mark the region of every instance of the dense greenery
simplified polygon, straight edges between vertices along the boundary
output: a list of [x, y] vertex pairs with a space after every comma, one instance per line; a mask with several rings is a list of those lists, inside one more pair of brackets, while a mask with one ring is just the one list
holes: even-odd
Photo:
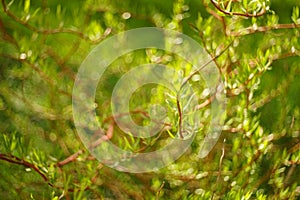
[[[34, 0], [1, 0], [0, 25], [0, 199], [262, 199], [300, 199], [300, 193], [300, 38], [299, 0], [282, 1], [278, 0], [182, 0], [171, 1], [155, 0], [118, 1], [114, 0], [61, 1]], [[78, 68], [89, 52], [106, 38], [123, 31], [135, 28], [149, 26], [159, 27], [179, 31], [195, 39], [213, 58], [225, 47], [229, 47], [214, 61], [221, 73], [226, 97], [226, 117], [221, 136], [218, 142], [208, 156], [202, 159], [198, 158], [199, 144], [197, 136], [188, 151], [177, 161], [156, 172], [138, 174], [121, 172], [107, 167], [91, 156], [78, 137], [74, 126], [72, 114], [72, 89]], [[178, 125], [170, 123], [171, 128], [155, 137], [146, 139], [130, 137], [119, 130], [111, 119], [110, 96], [115, 84], [121, 76], [133, 66], [143, 63], [157, 63], [168, 64], [178, 70], [185, 64], [182, 60], [172, 60], [167, 52], [149, 49], [125, 55], [112, 64], [99, 82], [96, 98], [97, 107], [96, 112], [102, 127], [106, 130], [113, 130], [113, 135], [109, 139], [122, 148], [140, 152], [158, 149], [177, 131]], [[149, 85], [135, 93], [130, 104], [136, 122], [142, 124], [148, 123], [147, 106], [150, 102], [166, 103], [159, 87], [155, 96], [150, 94], [155, 85]], [[199, 98], [203, 128], [197, 134], [201, 135], [210, 119], [203, 117], [210, 108], [210, 97]], [[175, 108], [169, 117], [172, 123], [178, 121], [178, 112]], [[200, 95], [203, 89], [202, 84], [190, 83]]]

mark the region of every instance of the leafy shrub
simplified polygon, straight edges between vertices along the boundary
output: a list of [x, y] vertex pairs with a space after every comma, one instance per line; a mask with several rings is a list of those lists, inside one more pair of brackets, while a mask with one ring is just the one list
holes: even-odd
[[[300, 32], [299, 2], [295, 0], [284, 2], [277, 0], [244, 0], [238, 1], [222, 0], [130, 1], [108, 1], [104, 0], [92, 1], [13, 1], [2, 0], [2, 7], [0, 13], [0, 111], [1, 142], [0, 149], [1, 168], [0, 191], [0, 199], [167, 199], [297, 199], [300, 195], [300, 134], [300, 75], [299, 60], [300, 45], [299, 38]], [[225, 48], [224, 52], [214, 60], [222, 76], [226, 97], [226, 117], [220, 139], [208, 156], [202, 159], [196, 157], [199, 147], [197, 138], [188, 151], [177, 161], [156, 172], [137, 174], [116, 171], [98, 162], [83, 145], [77, 135], [72, 116], [72, 89], [77, 71], [81, 63], [93, 47], [112, 35], [131, 29], [146, 26], [151, 26], [177, 30], [193, 38], [200, 43], [213, 58]], [[114, 86], [120, 77], [134, 65], [147, 62], [169, 64], [179, 70], [185, 63], [181, 61], [170, 61], [168, 53], [151, 49], [126, 55], [114, 62], [106, 72], [98, 87], [96, 98], [97, 107], [96, 111], [102, 126], [107, 130], [114, 125], [111, 118], [110, 96]], [[178, 126], [173, 125], [171, 129], [162, 133], [159, 138], [140, 139], [128, 136], [115, 127], [111, 140], [122, 148], [142, 152], [158, 148], [177, 131]], [[164, 102], [164, 97], [158, 88], [156, 96], [149, 93], [153, 88], [150, 84], [145, 90], [137, 91], [129, 107], [137, 113], [131, 115], [137, 123], [146, 124], [148, 119], [144, 116], [149, 102]], [[210, 101], [201, 108], [202, 115], [209, 110]], [[169, 117], [174, 121], [178, 120], [176, 109]], [[203, 85], [194, 83], [195, 90], [201, 92]], [[210, 118], [204, 119], [204, 127]]]

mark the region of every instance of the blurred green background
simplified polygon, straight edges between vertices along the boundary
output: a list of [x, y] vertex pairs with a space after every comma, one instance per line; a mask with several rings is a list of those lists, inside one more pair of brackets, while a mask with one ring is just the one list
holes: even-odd
[[[127, 1], [107, 0], [67, 1], [27, 0], [1, 0], [0, 19], [0, 131], [0, 199], [300, 199], [300, 72], [299, 10], [300, 2], [296, 0], [283, 1], [277, 0], [231, 0], [217, 1], [201, 0], [151, 1], [145, 0]], [[204, 160], [197, 157], [201, 135], [195, 139], [189, 150], [176, 162], [156, 172], [140, 174], [123, 173], [104, 166], [89, 154], [77, 135], [72, 116], [72, 89], [78, 68], [84, 59], [95, 46], [112, 35], [135, 28], [148, 26], [164, 28], [179, 31], [195, 39], [213, 57], [223, 48], [230, 45], [228, 49], [214, 61], [221, 72], [227, 98], [225, 123], [219, 140], [211, 153]], [[167, 52], [149, 50], [135, 52], [119, 59], [109, 67], [99, 84], [95, 101], [98, 106], [96, 110], [102, 128], [107, 130], [110, 124], [111, 110], [109, 100], [114, 86], [118, 79], [133, 66], [146, 62], [153, 63], [152, 57], [159, 57], [162, 64], [168, 64], [178, 70], [184, 65], [184, 61], [169, 62]], [[113, 141], [121, 147], [137, 152], [160, 148], [178, 129], [175, 122], [170, 129], [157, 138], [144, 139], [130, 138], [115, 126]], [[163, 94], [151, 95], [150, 88], [141, 91], [129, 106], [134, 110], [139, 109], [146, 110], [149, 102], [165, 102]], [[203, 117], [211, 108], [207, 106], [200, 111], [204, 132], [209, 121]], [[137, 114], [134, 118], [138, 123], [147, 124], [148, 120]], [[171, 121], [178, 121], [178, 114], [176, 110], [170, 114]], [[266, 10], [260, 18], [249, 15]], [[220, 12], [212, 2], [228, 13]], [[233, 13], [246, 13], [250, 16], [239, 16]], [[201, 93], [203, 89], [200, 83], [197, 92]], [[201, 104], [206, 99], [198, 99]]]

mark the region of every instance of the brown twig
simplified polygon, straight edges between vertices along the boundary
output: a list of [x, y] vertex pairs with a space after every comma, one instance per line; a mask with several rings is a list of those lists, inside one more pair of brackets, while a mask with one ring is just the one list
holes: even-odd
[[0, 57], [4, 57], [9, 58], [13, 60], [17, 61], [21, 63], [25, 63], [26, 64], [39, 74], [40, 77], [44, 79], [43, 80], [47, 81], [51, 86], [57, 87], [57, 91], [62, 94], [67, 96], [72, 97], [72, 94], [69, 93], [65, 91], [58, 88], [57, 84], [40, 69], [37, 64], [34, 64], [25, 59], [21, 59], [7, 54], [0, 53]]
[[232, 40], [221, 52], [216, 55], [212, 58], [197, 69], [190, 74], [187, 78], [185, 78], [181, 85], [177, 95], [176, 104], [177, 102], [177, 108], [179, 116], [179, 133], [181, 138], [183, 138], [182, 131], [182, 115], [183, 117], [182, 111], [180, 106], [180, 102], [179, 95], [181, 91], [183, 88], [194, 75], [198, 73], [202, 70], [212, 62], [216, 60], [219, 57], [230, 47], [233, 42]]
[[[94, 148], [101, 144], [104, 141], [110, 140], [111, 139], [113, 135], [114, 123], [111, 123], [108, 128], [106, 135], [103, 135], [88, 147], [90, 148]], [[84, 153], [84, 150], [80, 150], [75, 153], [71, 155], [62, 161], [58, 162], [56, 165], [56, 166], [61, 167], [72, 162], [76, 161], [76, 160], [80, 154]]]
[[49, 181], [48, 177], [35, 165], [27, 161], [12, 155], [4, 154], [0, 154], [0, 160], [2, 160], [15, 164], [21, 165], [28, 168], [32, 169], [36, 172], [42, 177], [45, 182], [48, 182], [48, 185], [53, 186]]
[[208, 13], [209, 13], [213, 16], [218, 20], [221, 21], [222, 20], [222, 16], [218, 15], [215, 11], [210, 8], [209, 7], [208, 2], [207, 4], [205, 0], [202, 0], [202, 2]]
[[103, 135], [89, 146], [89, 150], [91, 148], [94, 148], [101, 144], [102, 142], [107, 141], [111, 139], [113, 135], [114, 126], [114, 122], [112, 122], [109, 126], [107, 132], [106, 130], [106, 135]]
[[80, 155], [83, 153], [83, 150], [80, 150], [78, 151], [65, 159], [64, 160], [57, 163], [56, 166], [61, 167], [71, 162], [74, 162], [78, 157]]
[[210, 0], [211, 2], [217, 10], [218, 10], [222, 13], [226, 15], [230, 15], [231, 16], [233, 15], [247, 17], [258, 17], [263, 15], [267, 12], [266, 11], [265, 9], [262, 9], [259, 13], [255, 14], [249, 13], [245, 13], [233, 12], [227, 11], [221, 8], [214, 0]]
[[[121, 113], [114, 115], [110, 116], [106, 118], [102, 121], [102, 124], [105, 124], [109, 122], [110, 121], [114, 121], [114, 119], [130, 115], [131, 114], [140, 114], [147, 118], [150, 118], [149, 114], [145, 111], [141, 110], [132, 110], [134, 111], [129, 111], [129, 113]], [[168, 123], [164, 123], [162, 124], [166, 127], [171, 127], [172, 125]], [[160, 121], [153, 119], [151, 119], [152, 121], [157, 123], [161, 123]]]
[[90, 41], [93, 43], [97, 43], [104, 39], [111, 32], [110, 29], [107, 29], [101, 37], [95, 40], [92, 40], [87, 36], [83, 33], [77, 30], [71, 29], [58, 28], [56, 29], [39, 29], [31, 25], [26, 21], [22, 20], [16, 16], [11, 12], [9, 10], [5, 2], [5, 0], [1, 0], [3, 10], [7, 15], [8, 16], [18, 23], [22, 25], [26, 28], [34, 32], [39, 33], [46, 35], [61, 34], [66, 33], [70, 34], [75, 35], [85, 40]]
[[4, 26], [4, 24], [2, 20], [0, 18], [0, 31], [2, 32], [2, 36], [5, 41], [7, 41], [12, 44], [18, 49], [19, 49], [19, 46], [17, 42], [12, 36], [8, 34]]
[[70, 67], [65, 65], [67, 58], [68, 60], [71, 52], [73, 55], [74, 51], [73, 48], [78, 48], [78, 43], [76, 43], [72, 49], [71, 49], [70, 53], [67, 54], [68, 57], [64, 58], [60, 58], [58, 54], [50, 48], [47, 48], [46, 51], [47, 55], [48, 55], [54, 60], [58, 67], [60, 67], [63, 74], [67, 74], [69, 78], [71, 78], [73, 81], [75, 78], [75, 74], [71, 69]]
[[5, 1], [6, 0], [1, 0], [3, 8], [3, 11], [11, 18], [18, 23], [22, 25], [28, 29], [32, 31], [44, 34], [52, 34], [63, 33], [67, 33], [74, 34], [82, 38], [85, 38], [84, 34], [80, 32], [74, 30], [66, 29], [60, 29], [46, 30], [38, 29], [35, 27], [27, 23], [27, 21], [24, 21], [19, 18], [13, 14], [13, 13], [9, 11], [9, 9], [6, 4]]
[[259, 32], [266, 32], [271, 30], [288, 29], [296, 28], [300, 28], [300, 24], [296, 24], [292, 23], [290, 24], [278, 24], [265, 26], [255, 27], [251, 26], [240, 30], [235, 32], [236, 31], [230, 32], [232, 31], [228, 30], [227, 33], [229, 36], [233, 36], [237, 37], [238, 36], [242, 36]]
[[232, 45], [233, 41], [232, 41], [216, 55], [212, 58], [197, 69], [190, 74], [183, 82], [180, 87], [180, 88], [179, 92], [182, 89], [193, 76], [198, 73], [202, 70], [212, 62], [216, 60], [218, 58]]
[[146, 117], [148, 118], [150, 117], [148, 113], [142, 110], [133, 110], [135, 111], [131, 111], [128, 113], [118, 113], [120, 114], [110, 116], [106, 118], [102, 121], [102, 124], [105, 124], [110, 121], [116, 119], [114, 118], [118, 118], [132, 114], [141, 114]]
[[196, 106], [196, 109], [199, 110], [211, 104], [212, 102], [215, 98], [216, 94], [213, 95], [209, 97], [211, 98], [206, 99], [203, 103], [202, 103]]
[[163, 181], [157, 192], [156, 196], [156, 200], [160, 199], [159, 198], [160, 193], [163, 188], [165, 184], [165, 181]]
[[[221, 178], [222, 169], [221, 171], [222, 167], [222, 165], [225, 154], [225, 145], [226, 139], [224, 139], [223, 142], [222, 146], [222, 150], [219, 162], [219, 171], [218, 171], [219, 173], [217, 177], [216, 183], [216, 187], [218, 186]], [[212, 195], [211, 199], [213, 199], [215, 192], [216, 188], [215, 188]]]
[[183, 132], [182, 127], [182, 112], [179, 100], [179, 99], [178, 95], [176, 99], [177, 108], [179, 119], [179, 134], [181, 139], [183, 139], [183, 135], [182, 130]]

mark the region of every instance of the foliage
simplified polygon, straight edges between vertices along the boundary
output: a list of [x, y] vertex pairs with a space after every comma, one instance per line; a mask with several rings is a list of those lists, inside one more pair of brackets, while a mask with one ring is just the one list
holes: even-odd
[[[0, 199], [215, 199], [297, 199], [300, 195], [300, 67], [300, 30], [299, 1], [293, 0], [284, 2], [277, 0], [223, 0], [129, 1], [105, 0], [69, 1], [25, 0], [15, 1], [1, 0], [2, 5], [0, 13], [0, 124], [1, 130], [0, 145]], [[190, 148], [179, 160], [157, 172], [138, 174], [120, 172], [103, 165], [90, 155], [77, 136], [72, 117], [72, 89], [77, 70], [83, 60], [95, 45], [114, 34], [134, 28], [152, 26], [176, 30], [190, 36], [200, 43], [213, 58], [228, 45], [230, 46], [214, 61], [222, 75], [226, 97], [226, 117], [221, 137], [211, 153], [203, 159], [197, 158], [201, 136], [194, 141]], [[159, 87], [154, 96], [150, 91], [155, 87], [150, 85], [135, 94], [130, 105], [133, 112], [132, 116], [137, 123], [148, 124], [147, 106], [151, 101], [167, 105], [170, 109], [171, 128], [160, 134], [158, 138], [143, 139], [131, 137], [121, 132], [111, 120], [111, 108], [108, 102], [113, 88], [119, 78], [133, 66], [144, 62], [168, 64], [184, 73], [188, 72], [187, 64], [179, 59], [171, 59], [169, 53], [152, 49], [130, 53], [117, 60], [109, 67], [99, 84], [96, 97], [97, 115], [102, 126], [107, 130], [114, 126], [114, 134], [110, 139], [121, 147], [133, 151], [146, 152], [160, 147], [177, 132], [179, 114], [171, 99], [167, 104], [164, 95]], [[200, 116], [205, 129], [209, 119], [204, 117], [212, 100], [203, 96]], [[203, 93], [203, 84], [193, 83], [196, 92]]]

